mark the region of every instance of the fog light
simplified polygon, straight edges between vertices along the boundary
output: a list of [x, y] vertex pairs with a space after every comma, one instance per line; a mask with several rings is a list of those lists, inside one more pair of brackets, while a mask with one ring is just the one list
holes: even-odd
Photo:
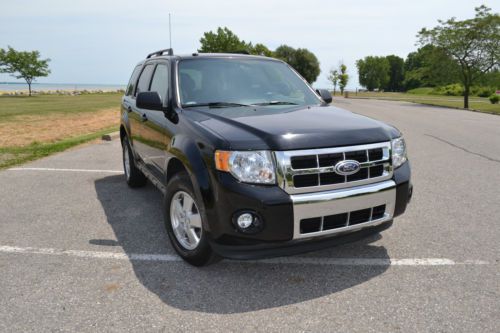
[[254, 234], [261, 231], [263, 228], [263, 222], [259, 215], [252, 211], [239, 211], [233, 215], [233, 223], [237, 229], [239, 231], [246, 234]]
[[243, 213], [237, 218], [237, 222], [238, 226], [242, 229], [246, 229], [250, 227], [252, 224], [254, 220], [254, 218], [252, 214], [248, 213]]

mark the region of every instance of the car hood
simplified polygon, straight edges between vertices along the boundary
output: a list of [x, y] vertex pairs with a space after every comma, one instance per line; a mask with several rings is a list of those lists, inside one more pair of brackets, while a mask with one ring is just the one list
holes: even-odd
[[296, 106], [292, 107], [274, 106], [259, 107], [203, 108], [190, 108], [183, 111], [184, 115], [207, 129], [220, 135], [228, 144], [230, 149], [237, 150], [261, 149], [280, 150], [291, 150], [355, 145], [388, 141], [400, 135], [399, 131], [393, 127], [379, 121], [339, 108], [331, 106]]

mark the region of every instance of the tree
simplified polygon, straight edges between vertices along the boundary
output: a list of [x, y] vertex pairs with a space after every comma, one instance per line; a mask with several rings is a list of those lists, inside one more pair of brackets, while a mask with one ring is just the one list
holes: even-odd
[[389, 65], [388, 60], [384, 57], [368, 56], [363, 59], [358, 60], [356, 63], [358, 69], [359, 81], [361, 85], [365, 87], [370, 91], [372, 91], [377, 88], [382, 89], [386, 85], [389, 80]]
[[250, 53], [251, 44], [247, 43], [243, 40], [240, 40], [239, 37], [226, 27], [222, 28], [218, 27], [216, 33], [212, 32], [213, 31], [205, 32], [203, 36], [200, 40], [201, 46], [198, 52], [213, 53], [226, 53], [246, 51]]
[[333, 91], [333, 95], [335, 96], [336, 91], [336, 87], [338, 83], [339, 79], [339, 75], [338, 70], [332, 68], [329, 73], [328, 77], [327, 78], [332, 84], [334, 88]]
[[459, 71], [460, 69], [456, 61], [449, 56], [444, 50], [428, 44], [409, 54], [404, 64], [404, 74], [405, 78], [403, 84], [406, 90], [422, 87], [431, 87], [442, 86], [460, 82]]
[[293, 48], [287, 45], [280, 45], [275, 51], [275, 56], [280, 59], [284, 61], [293, 66], [294, 65], [291, 64], [295, 62], [295, 58], [296, 50]]
[[274, 53], [275, 57], [276, 57], [286, 62], [291, 66], [305, 78], [309, 83], [313, 83], [316, 80], [320, 73], [320, 65], [318, 60], [316, 56], [311, 52], [305, 48], [301, 48], [295, 49], [286, 45], [282, 45], [276, 49]]
[[339, 67], [340, 72], [339, 77], [339, 87], [341, 91], [341, 95], [343, 95], [345, 87], [346, 87], [349, 79], [349, 75], [347, 73], [347, 68], [345, 64], [341, 63]]
[[269, 57], [273, 57], [274, 55], [273, 51], [269, 50], [266, 46], [260, 43], [255, 44], [255, 45], [250, 47], [250, 51], [249, 53], [253, 55], [257, 55]]
[[253, 45], [242, 40], [230, 30], [226, 27], [222, 28], [218, 27], [216, 32], [205, 32], [203, 36], [200, 40], [201, 46], [197, 52], [225, 53], [242, 52], [247, 52], [250, 54], [280, 58], [290, 65], [306, 79], [310, 83], [314, 82], [317, 78], [320, 72], [319, 61], [313, 53], [304, 48], [295, 49], [286, 45], [279, 46], [274, 53], [264, 45], [259, 43]]
[[500, 68], [496, 69], [494, 69], [486, 74], [478, 80], [479, 85], [484, 86], [490, 86], [495, 88], [496, 89], [500, 89]]
[[403, 90], [404, 74], [404, 59], [395, 55], [390, 55], [386, 57], [389, 65], [389, 80], [385, 86], [384, 85], [384, 90], [387, 91], [397, 92]]
[[16, 78], [17, 79], [24, 79], [28, 85], [30, 97], [32, 94], [31, 86], [34, 79], [38, 77], [46, 77], [50, 72], [48, 65], [49, 59], [40, 59], [40, 55], [39, 51], [17, 51], [8, 45], [8, 50], [0, 49], [0, 73], [7, 73]]
[[491, 13], [491, 9], [483, 5], [474, 9], [476, 13], [474, 18], [461, 21], [452, 18], [446, 21], [439, 20], [439, 25], [431, 29], [423, 28], [418, 34], [420, 45], [431, 44], [443, 50], [460, 65], [461, 79], [464, 89], [464, 108], [469, 108], [469, 97], [471, 85], [486, 73], [500, 66], [500, 15], [497, 13]]

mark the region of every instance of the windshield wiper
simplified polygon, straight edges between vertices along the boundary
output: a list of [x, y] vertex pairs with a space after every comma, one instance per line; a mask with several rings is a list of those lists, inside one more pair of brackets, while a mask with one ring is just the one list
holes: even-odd
[[296, 103], [285, 101], [271, 101], [269, 102], [255, 103], [251, 105], [263, 106], [272, 105], [299, 105]]
[[223, 108], [224, 107], [241, 107], [250, 106], [252, 105], [238, 103], [228, 102], [210, 102], [208, 103], [203, 103], [185, 104], [182, 106], [183, 108], [198, 107]]

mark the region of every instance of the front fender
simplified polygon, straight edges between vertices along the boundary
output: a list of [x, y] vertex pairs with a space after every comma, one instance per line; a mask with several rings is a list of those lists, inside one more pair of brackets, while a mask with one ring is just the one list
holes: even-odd
[[[212, 150], [202, 144], [198, 144], [190, 137], [183, 135], [177, 135], [172, 140], [169, 149], [169, 153], [170, 157], [167, 161], [167, 165], [165, 170], [168, 170], [168, 165], [173, 157], [181, 161], [186, 169], [191, 180], [197, 201], [202, 203], [202, 207], [199, 207], [207, 222], [207, 214], [206, 209], [214, 206], [214, 199], [209, 172], [210, 155], [212, 157]], [[204, 225], [205, 230], [210, 230], [210, 225]], [[167, 179], [170, 177], [167, 173]]]

